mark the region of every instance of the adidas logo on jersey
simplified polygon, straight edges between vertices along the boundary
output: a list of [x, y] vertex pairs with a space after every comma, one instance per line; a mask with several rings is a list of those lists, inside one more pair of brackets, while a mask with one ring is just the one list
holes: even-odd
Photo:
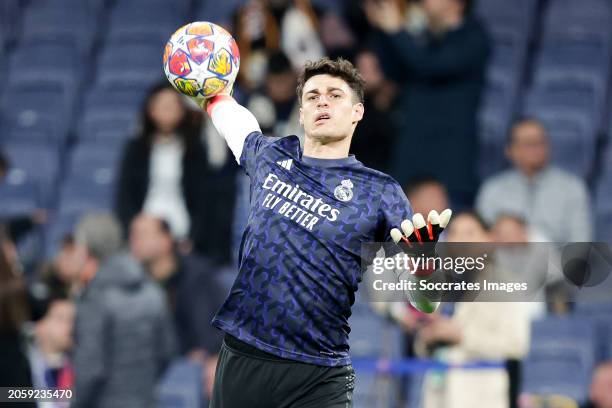
[[290, 170], [292, 165], [293, 160], [292, 159], [289, 159], [285, 160], [278, 161], [275, 163], [287, 170]]

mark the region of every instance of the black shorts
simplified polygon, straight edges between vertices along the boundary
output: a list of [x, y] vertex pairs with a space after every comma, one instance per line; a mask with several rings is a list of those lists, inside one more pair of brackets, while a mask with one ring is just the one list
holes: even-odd
[[335, 367], [318, 366], [280, 358], [254, 348], [226, 334], [219, 356], [210, 408], [352, 408], [352, 401], [355, 377], [355, 372], [351, 365]]

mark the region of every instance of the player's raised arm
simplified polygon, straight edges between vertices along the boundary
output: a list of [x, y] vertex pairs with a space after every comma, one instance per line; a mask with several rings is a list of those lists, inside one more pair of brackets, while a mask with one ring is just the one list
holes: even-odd
[[212, 122], [219, 134], [224, 138], [239, 164], [245, 141], [248, 135], [254, 132], [261, 132], [260, 127], [254, 115], [247, 109], [237, 103], [233, 97], [227, 94], [216, 95], [207, 105], [206, 109], [212, 120]]

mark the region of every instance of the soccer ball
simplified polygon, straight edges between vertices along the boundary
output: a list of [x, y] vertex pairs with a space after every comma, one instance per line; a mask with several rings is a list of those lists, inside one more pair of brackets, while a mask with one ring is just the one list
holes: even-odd
[[231, 88], [238, 74], [240, 59], [239, 49], [236, 42], [228, 31], [218, 25], [207, 22], [193, 22], [178, 29], [171, 37], [165, 46], [163, 57], [163, 64], [165, 75], [172, 85], [180, 92], [195, 99], [200, 105], [204, 100]]

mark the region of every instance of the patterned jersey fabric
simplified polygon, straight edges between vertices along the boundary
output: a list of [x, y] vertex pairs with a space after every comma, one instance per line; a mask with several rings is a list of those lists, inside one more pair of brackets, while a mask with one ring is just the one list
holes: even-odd
[[398, 183], [383, 173], [367, 168], [352, 156], [341, 159], [319, 159], [302, 156], [298, 137], [269, 138], [256, 131], [247, 136], [240, 160], [251, 180], [249, 220], [241, 244], [239, 273], [228, 297], [213, 320], [213, 325], [257, 348], [284, 358], [325, 366], [346, 365], [350, 363], [348, 338], [350, 330], [348, 322], [358, 285], [362, 278], [361, 243], [389, 240], [389, 230], [413, 215], [410, 206]]

